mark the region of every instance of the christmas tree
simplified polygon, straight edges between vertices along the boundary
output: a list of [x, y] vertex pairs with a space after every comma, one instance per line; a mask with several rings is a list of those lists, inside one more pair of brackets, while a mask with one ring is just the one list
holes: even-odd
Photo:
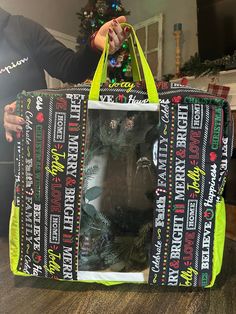
[[[78, 17], [80, 20], [80, 32], [77, 39], [78, 47], [82, 46], [86, 44], [90, 36], [99, 29], [102, 25], [108, 21], [122, 15], [128, 16], [131, 12], [126, 11], [122, 5], [121, 1], [117, 0], [90, 0], [86, 6], [87, 7], [82, 8], [80, 13], [77, 13]], [[129, 53], [127, 42], [124, 42], [120, 50], [113, 55], [109, 57], [109, 62], [108, 75], [111, 82], [122, 81], [128, 81], [132, 78], [131, 65], [131, 59]]]

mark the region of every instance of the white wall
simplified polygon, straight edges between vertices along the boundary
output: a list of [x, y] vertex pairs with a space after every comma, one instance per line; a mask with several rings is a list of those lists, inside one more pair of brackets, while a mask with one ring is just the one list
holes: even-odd
[[183, 34], [182, 57], [182, 62], [187, 61], [194, 53], [198, 51], [197, 34], [197, 15], [196, 0], [128, 0], [124, 0], [123, 3], [126, 9], [131, 11], [131, 15], [128, 17], [129, 23], [135, 24], [140, 22], [155, 15], [162, 13], [164, 14], [164, 28], [163, 57], [163, 74], [171, 73], [175, 74], [175, 42], [173, 34], [173, 25], [178, 22], [183, 24]]
[[[131, 15], [127, 18], [133, 25], [160, 13], [164, 13], [164, 29], [163, 74], [171, 73], [175, 73], [175, 41], [173, 35], [173, 25], [178, 22], [183, 23], [183, 34], [184, 34], [182, 54], [182, 61], [185, 61], [198, 50], [197, 37], [197, 17], [196, 0], [123, 0], [122, 3], [126, 10], [131, 10]], [[80, 22], [75, 13], [80, 11], [81, 7], [85, 6], [89, 0], [0, 0], [0, 5], [6, 10], [13, 14], [22, 14], [38, 22], [44, 26], [49, 28], [75, 37], [78, 35]]]
[[5, 10], [13, 14], [18, 14], [23, 15], [32, 19], [44, 26], [49, 28], [73, 36], [78, 36], [80, 22], [75, 12], [80, 12], [81, 7], [83, 7], [87, 4], [88, 0], [0, 0], [0, 6]]

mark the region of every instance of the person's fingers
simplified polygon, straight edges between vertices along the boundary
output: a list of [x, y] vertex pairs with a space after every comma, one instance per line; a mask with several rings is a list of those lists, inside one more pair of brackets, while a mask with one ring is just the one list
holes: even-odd
[[116, 49], [115, 44], [112, 38], [110, 38], [109, 45], [109, 53], [111, 54], [115, 53]]
[[126, 39], [129, 37], [131, 31], [130, 27], [127, 27], [127, 25], [124, 29], [125, 40]]
[[12, 124], [23, 125], [25, 124], [25, 120], [22, 118], [13, 114], [5, 114], [4, 118], [4, 122]]
[[[106, 35], [109, 30], [109, 28], [112, 28], [114, 23], [114, 20], [112, 20], [107, 22], [98, 30], [97, 34], [101, 36], [106, 36]], [[119, 16], [121, 17], [117, 17], [116, 20], [119, 24], [120, 23], [126, 22], [126, 18], [123, 16]]]
[[120, 41], [118, 37], [114, 31], [112, 31], [114, 30], [110, 28], [109, 31], [109, 35], [110, 41], [114, 42], [114, 44], [117, 50], [118, 49], [120, 48]]
[[121, 45], [122, 43], [126, 38], [123, 28], [121, 26], [117, 21], [118, 20], [113, 20], [113, 29], [120, 42]]
[[13, 132], [17, 132], [22, 131], [22, 126], [17, 124], [7, 123], [9, 122], [4, 121], [4, 127], [6, 131]]
[[16, 108], [16, 102], [12, 102], [14, 103], [9, 104], [4, 107], [4, 111], [8, 113], [12, 113], [11, 114], [15, 112]]
[[110, 48], [109, 53], [112, 54], [116, 52], [121, 46], [123, 42], [128, 36], [127, 27], [123, 30], [120, 24], [118, 23], [121, 23], [126, 22], [126, 18], [123, 16], [121, 16], [117, 18], [104, 24], [98, 31], [96, 35], [93, 39], [92, 46], [100, 50], [103, 50], [105, 45], [106, 37], [108, 31], [110, 42]]
[[4, 119], [3, 124], [4, 124], [6, 140], [9, 142], [12, 142], [13, 140], [13, 133], [16, 132], [20, 132], [22, 131], [22, 127], [25, 123], [25, 121], [24, 119], [20, 117], [15, 115], [16, 107], [16, 102], [12, 102], [14, 103], [9, 104], [4, 107]]
[[11, 133], [12, 132], [6, 131], [5, 133], [6, 139], [8, 142], [12, 142], [13, 141], [13, 137]]
[[120, 23], [125, 23], [127, 20], [125, 16], [120, 16], [116, 18], [117, 22]]

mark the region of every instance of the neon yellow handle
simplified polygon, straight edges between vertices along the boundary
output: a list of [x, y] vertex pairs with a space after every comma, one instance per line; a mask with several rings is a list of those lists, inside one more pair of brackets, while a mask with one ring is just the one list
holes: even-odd
[[[131, 64], [133, 79], [136, 83], [136, 81], [141, 81], [141, 76], [139, 67], [136, 54], [135, 52], [133, 36], [129, 36], [128, 41], [129, 52], [130, 54], [131, 60]], [[108, 69], [107, 60], [108, 62], [107, 54], [106, 56], [103, 67], [102, 83], [104, 83], [106, 82], [107, 74], [107, 67]], [[127, 24], [123, 23], [121, 25], [122, 27], [126, 27], [124, 26]]]
[[[143, 70], [145, 82], [146, 82], [148, 98], [150, 103], [159, 103], [159, 99], [154, 78], [153, 77], [152, 73], [145, 57], [140, 44], [134, 30], [132, 26], [126, 23], [122, 23], [122, 27], [127, 26], [131, 29], [131, 34], [135, 40], [140, 58], [141, 63]], [[101, 83], [106, 81], [107, 62], [109, 51], [109, 43], [108, 36], [107, 34], [105, 46], [93, 78], [89, 95], [89, 100], [99, 100], [100, 88]], [[133, 58], [136, 62], [138, 60]], [[136, 59], [135, 52], [133, 57], [135, 56]], [[133, 52], [134, 50], [134, 45], [133, 47]], [[132, 42], [129, 43], [132, 45]]]

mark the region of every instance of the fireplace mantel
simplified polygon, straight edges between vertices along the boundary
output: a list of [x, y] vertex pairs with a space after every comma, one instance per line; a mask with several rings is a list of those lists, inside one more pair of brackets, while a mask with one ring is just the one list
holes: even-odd
[[[219, 74], [212, 76], [213, 75], [198, 77], [197, 78], [192, 76], [190, 77], [185, 77], [189, 80], [188, 85], [205, 90], [207, 90], [208, 86], [209, 83], [213, 83], [230, 87], [230, 91], [229, 93], [228, 100], [231, 105], [231, 110], [236, 110], [236, 70], [231, 70], [227, 71], [222, 71], [218, 73]], [[172, 82], [180, 83], [182, 79], [174, 79], [176, 80], [172, 80]]]

